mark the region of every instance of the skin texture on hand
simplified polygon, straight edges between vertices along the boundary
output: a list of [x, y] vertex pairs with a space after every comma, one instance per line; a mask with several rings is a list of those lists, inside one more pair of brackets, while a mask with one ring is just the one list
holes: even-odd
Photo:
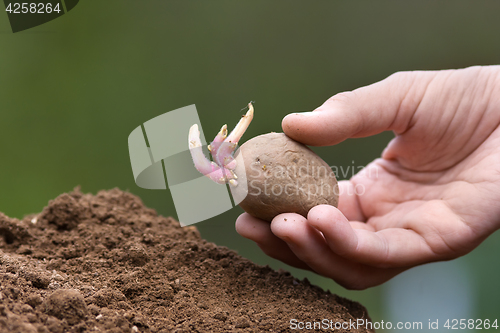
[[[339, 207], [320, 205], [310, 210], [307, 218], [291, 213], [277, 215], [270, 224], [243, 213], [236, 222], [236, 230], [243, 236], [256, 242], [265, 253], [292, 266], [310, 270], [332, 279], [348, 289], [363, 289], [381, 284], [403, 271], [420, 264], [457, 258], [471, 251], [500, 226], [500, 65], [456, 70], [400, 72], [374, 84], [333, 96], [317, 109], [312, 112], [290, 114], [283, 119], [282, 128], [288, 136], [307, 145], [320, 146], [335, 145], [349, 138], [367, 137], [385, 131], [394, 131], [395, 137], [388, 145], [380, 157], [348, 181], [339, 181], [340, 191]], [[353, 191], [360, 187], [365, 191]]]

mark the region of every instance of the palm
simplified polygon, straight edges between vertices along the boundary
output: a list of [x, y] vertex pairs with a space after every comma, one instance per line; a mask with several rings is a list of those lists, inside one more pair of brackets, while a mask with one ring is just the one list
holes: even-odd
[[[383, 159], [376, 160], [368, 167], [366, 172], [354, 177], [351, 182], [362, 185], [366, 193], [358, 197], [361, 213], [365, 218], [367, 227], [377, 231], [399, 228], [413, 231], [421, 236], [431, 251], [427, 255], [415, 258], [417, 263], [433, 260], [446, 259], [467, 253], [496, 228], [498, 224], [500, 191], [499, 175], [500, 155], [500, 132], [498, 128], [500, 113], [497, 107], [500, 103], [499, 95], [492, 92], [500, 90], [499, 86], [490, 87], [491, 77], [498, 77], [497, 73], [485, 75], [481, 79], [469, 80], [463, 79], [464, 73], [450, 72], [436, 76], [427, 86], [419, 104], [413, 115], [413, 123], [404, 132], [395, 138], [384, 152]], [[461, 96], [454, 104], [446, 100], [452, 94]], [[445, 84], [451, 80], [457, 83], [452, 86]], [[477, 97], [477, 91], [487, 92]]]
[[[423, 239], [429, 250], [425, 256], [415, 251], [403, 260], [393, 261], [387, 258], [391, 263], [404, 266], [432, 260], [448, 259], [469, 252], [485, 237], [494, 230], [495, 224], [486, 222], [495, 220], [491, 216], [487, 216], [488, 207], [497, 206], [500, 199], [500, 184], [494, 178], [496, 165], [500, 165], [491, 161], [471, 159], [461, 163], [446, 171], [421, 173], [401, 167], [398, 162], [379, 159], [371, 163], [366, 172], [353, 178], [352, 183], [365, 189], [365, 193], [358, 196], [359, 208], [358, 212], [342, 204], [340, 209], [351, 222], [353, 228], [361, 228], [377, 232], [397, 234], [401, 229], [413, 231]], [[470, 174], [476, 167], [484, 175]], [[467, 163], [473, 164], [475, 168], [468, 168]], [[500, 207], [498, 207], [496, 216], [500, 216]], [[370, 172], [374, 177], [366, 176]], [[490, 159], [497, 157], [490, 154]], [[500, 150], [496, 155], [500, 156]]]
[[239, 233], [257, 242], [267, 254], [291, 265], [311, 270], [328, 277], [349, 288], [360, 289], [379, 284], [411, 267], [428, 262], [455, 258], [470, 251], [500, 226], [500, 67], [494, 66], [451, 71], [400, 73], [370, 86], [334, 96], [314, 112], [288, 115], [282, 123], [285, 134], [308, 145], [333, 145], [351, 137], [365, 137], [387, 130], [395, 131], [396, 136], [384, 151], [381, 158], [369, 164], [366, 169], [348, 181], [340, 182], [339, 208], [323, 205], [312, 208], [306, 219], [295, 214], [281, 214], [274, 219], [271, 226], [244, 213], [238, 220], [236, 226]]

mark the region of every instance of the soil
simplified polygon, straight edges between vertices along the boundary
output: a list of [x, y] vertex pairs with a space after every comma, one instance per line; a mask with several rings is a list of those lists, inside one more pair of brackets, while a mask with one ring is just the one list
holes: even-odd
[[[0, 332], [260, 332], [279, 332], [290, 331], [290, 321], [293, 317], [304, 323], [329, 319], [334, 323], [354, 321], [359, 318], [368, 319], [367, 311], [363, 306], [330, 293], [310, 284], [306, 279], [300, 281], [284, 271], [276, 271], [266, 266], [259, 266], [228, 249], [203, 240], [195, 227], [182, 227], [173, 219], [160, 216], [152, 209], [146, 208], [138, 197], [116, 189], [100, 192], [96, 195], [83, 194], [76, 188], [72, 193], [60, 195], [39, 213], [19, 220], [0, 214]], [[356, 330], [334, 330], [340, 332], [370, 332], [364, 329]]]

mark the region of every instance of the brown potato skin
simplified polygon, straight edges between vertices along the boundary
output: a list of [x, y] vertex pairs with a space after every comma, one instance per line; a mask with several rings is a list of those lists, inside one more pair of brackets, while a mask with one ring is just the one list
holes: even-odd
[[[238, 203], [246, 212], [255, 217], [263, 220], [270, 221], [276, 216], [282, 213], [297, 213], [305, 217], [311, 208], [317, 205], [326, 204], [338, 207], [338, 184], [333, 172], [326, 162], [306, 146], [288, 137], [283, 133], [268, 133], [251, 139], [242, 145], [235, 155], [237, 166], [234, 171], [238, 177], [238, 185], [233, 190], [233, 198], [239, 196], [242, 201]], [[244, 197], [247, 189], [249, 193]]]

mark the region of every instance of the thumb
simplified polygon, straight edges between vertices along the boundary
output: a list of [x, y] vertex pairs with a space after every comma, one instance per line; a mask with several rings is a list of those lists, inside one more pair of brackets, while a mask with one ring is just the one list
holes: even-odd
[[282, 122], [284, 133], [293, 139], [308, 145], [319, 146], [333, 145], [350, 138], [356, 138], [374, 135], [387, 130], [393, 130], [397, 133], [402, 133], [408, 128], [413, 115], [423, 97], [426, 88], [437, 72], [416, 72], [398, 72], [379, 82], [348, 92], [340, 93], [330, 98], [322, 105], [312, 112], [294, 113], [287, 115]]

